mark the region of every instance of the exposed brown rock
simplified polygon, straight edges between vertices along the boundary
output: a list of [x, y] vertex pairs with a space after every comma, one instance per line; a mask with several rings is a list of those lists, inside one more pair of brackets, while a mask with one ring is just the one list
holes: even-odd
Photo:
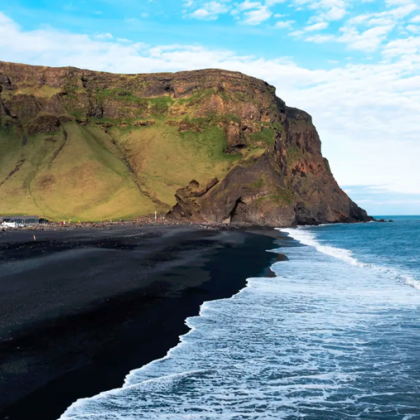
[[13, 100], [6, 101], [5, 105], [8, 109], [10, 115], [19, 119], [20, 121], [25, 122], [32, 119], [36, 117], [43, 108], [43, 103], [38, 99], [32, 96], [28, 95], [21, 95], [19, 94], [14, 96]]
[[35, 118], [29, 125], [27, 129], [28, 134], [30, 135], [38, 133], [45, 133], [57, 131], [61, 125], [60, 121], [56, 116], [52, 115], [42, 115]]
[[236, 149], [246, 147], [246, 140], [244, 137], [242, 128], [240, 124], [232, 122], [227, 125], [225, 129], [227, 144], [227, 152], [231, 153], [236, 151]]
[[61, 92], [54, 95], [53, 95], [49, 101], [45, 106], [45, 111], [50, 113], [57, 114], [64, 114], [65, 110], [63, 106], [63, 99], [64, 93]]
[[192, 123], [188, 121], [181, 121], [179, 124], [179, 129], [177, 129], [181, 132], [189, 131], [193, 131], [197, 133], [199, 133], [202, 131], [200, 126], [198, 124]]

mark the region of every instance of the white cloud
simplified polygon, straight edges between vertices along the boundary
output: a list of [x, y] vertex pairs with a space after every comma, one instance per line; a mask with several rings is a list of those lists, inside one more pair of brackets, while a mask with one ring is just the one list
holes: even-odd
[[335, 40], [334, 39], [334, 37], [330, 35], [326, 35], [316, 34], [317, 35], [310, 36], [305, 38], [305, 41], [309, 42], [320, 43], [318, 44], [323, 43], [331, 41]]
[[289, 20], [287, 21], [278, 21], [275, 23], [275, 27], [281, 29], [287, 29], [292, 27], [295, 22], [296, 21]]
[[[361, 14], [350, 19], [340, 28], [341, 34], [318, 35], [306, 37], [305, 40], [309, 42], [321, 43], [329, 41], [333, 41], [346, 44], [349, 49], [370, 52], [375, 52], [384, 44], [393, 29], [405, 18], [418, 8], [416, 4], [410, 3], [392, 9], [377, 13]], [[417, 31], [415, 26], [411, 25], [405, 28], [413, 33]], [[299, 31], [291, 34], [294, 35], [302, 35], [305, 31]], [[316, 24], [312, 26], [317, 28]]]
[[99, 34], [95, 35], [95, 38], [99, 40], [112, 40], [113, 38], [112, 34], [108, 33], [102, 33], [104, 34]]
[[239, 4], [236, 9], [237, 10], [240, 12], [243, 11], [258, 8], [259, 8], [263, 5], [259, 2], [258, 2], [246, 0], [244, 2]]
[[420, 65], [420, 37], [411, 36], [407, 38], [393, 40], [388, 43], [384, 48], [383, 53], [385, 57], [389, 57], [393, 58], [398, 57], [405, 57], [409, 61], [410, 67], [406, 70], [418, 70], [418, 68], [412, 68], [413, 63], [414, 64]]
[[340, 7], [332, 7], [329, 11], [324, 14], [324, 17], [326, 20], [333, 21], [341, 20], [346, 14], [347, 13], [345, 9]]
[[198, 9], [191, 13], [186, 15], [189, 17], [199, 19], [209, 20], [213, 20], [217, 19], [220, 14], [226, 13], [229, 11], [229, 7], [225, 4], [215, 1], [210, 1], [212, 2], [205, 3], [202, 8]]
[[310, 10], [314, 10], [318, 13], [314, 17], [319, 20], [323, 21], [324, 20], [333, 21], [340, 20], [347, 14], [346, 7], [346, 2], [343, 0], [295, 0], [295, 4], [298, 6], [307, 6]]
[[[414, 11], [419, 8], [415, 3], [402, 4], [402, 2], [394, 2], [398, 7], [393, 8], [381, 12], [361, 14], [350, 18], [340, 29], [338, 34], [332, 33], [325, 35], [317, 35], [305, 37], [305, 41], [317, 43], [332, 42], [336, 42], [346, 44], [349, 49], [357, 50], [367, 52], [375, 52], [382, 48], [392, 31], [400, 24]], [[318, 29], [318, 24], [321, 29], [324, 22], [321, 21], [311, 26], [304, 28], [300, 31], [296, 31], [290, 34], [296, 36], [300, 36], [304, 34], [312, 27]], [[417, 29], [414, 25], [410, 25], [405, 28], [413, 33], [417, 33]], [[319, 21], [319, 16], [314, 16], [309, 21]]]
[[260, 6], [255, 10], [249, 11], [244, 13], [244, 18], [243, 22], [246, 24], [251, 25], [257, 25], [265, 21], [271, 17], [272, 13], [268, 8], [267, 6]]
[[414, 25], [408, 25], [407, 24], [406, 29], [409, 31], [413, 33], [419, 34], [420, 32], [420, 26]]
[[367, 52], [376, 51], [384, 40], [386, 39], [389, 32], [395, 27], [392, 25], [384, 25], [375, 27], [362, 32], [358, 32], [354, 27], [346, 27], [342, 28], [343, 35], [335, 39], [338, 42], [345, 43], [351, 49], [363, 51]]
[[342, 185], [385, 185], [387, 190], [409, 193], [420, 193], [420, 172], [418, 168], [420, 120], [420, 37], [414, 37], [388, 42], [383, 53], [389, 60], [382, 63], [338, 65], [330, 69], [308, 69], [283, 58], [267, 60], [261, 58], [239, 56], [231, 51], [206, 49], [200, 46], [172, 45], [150, 47], [143, 43], [127, 44], [113, 40], [105, 41], [83, 34], [73, 34], [51, 29], [23, 31], [10, 19], [0, 13], [0, 50], [5, 61], [54, 66], [69, 66], [121, 73], [129, 73], [188, 70], [203, 68], [221, 68], [238, 71], [263, 79], [277, 87], [278, 95], [290, 105], [304, 109], [312, 115], [321, 137], [325, 156], [329, 158], [334, 175]]
[[[312, 32], [321, 30], [326, 29], [329, 25], [329, 23], [324, 21], [319, 21], [319, 17], [310, 18], [308, 23], [315, 22], [315, 23], [308, 25], [304, 27], [300, 30], [296, 30], [290, 33], [291, 36], [299, 37], [304, 34], [308, 32]], [[319, 41], [321, 38], [326, 40], [329, 39], [327, 40], [335, 39], [331, 36], [319, 36], [315, 35], [317, 36], [312, 36], [305, 39], [308, 41], [318, 42], [322, 42], [324, 41]]]
[[199, 19], [203, 19], [207, 18], [211, 15], [209, 11], [205, 9], [197, 9], [197, 10], [190, 14], [189, 16], [195, 18]]
[[410, 14], [419, 7], [415, 4], [411, 3], [399, 7], [381, 12], [376, 13], [362, 14], [355, 17], [349, 20], [347, 24], [354, 25], [358, 25], [363, 24], [369, 26], [384, 24], [396, 24], [400, 20], [404, 18]]
[[266, 5], [269, 6], [273, 6], [277, 4], [284, 3], [287, 1], [285, 0], [266, 0]]
[[296, 30], [289, 33], [290, 36], [298, 37], [304, 34], [305, 32], [302, 30]]
[[324, 29], [328, 27], [330, 25], [326, 22], [321, 22], [305, 27], [304, 30], [308, 32], [313, 31], [323, 30]]
[[420, 15], [418, 15], [416, 16], [409, 21], [415, 23], [420, 23]]
[[386, 4], [388, 7], [392, 6], [396, 6], [401, 5], [412, 3], [412, 0], [386, 0]]
[[392, 10], [389, 13], [397, 19], [403, 18], [407, 16], [419, 8], [417, 4], [413, 3], [410, 3]]

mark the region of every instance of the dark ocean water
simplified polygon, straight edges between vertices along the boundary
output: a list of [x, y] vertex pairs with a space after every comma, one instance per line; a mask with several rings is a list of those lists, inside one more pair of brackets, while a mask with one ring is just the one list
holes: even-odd
[[246, 288], [232, 298], [205, 303], [199, 316], [186, 320], [191, 330], [167, 356], [129, 373], [123, 387], [91, 398], [77, 401], [62, 415], [62, 419], [348, 419], [420, 419], [420, 217], [392, 217], [396, 222], [323, 226], [280, 230], [296, 240], [295, 246], [277, 249], [289, 257], [289, 261], [279, 262], [272, 266], [276, 278], [250, 278]]

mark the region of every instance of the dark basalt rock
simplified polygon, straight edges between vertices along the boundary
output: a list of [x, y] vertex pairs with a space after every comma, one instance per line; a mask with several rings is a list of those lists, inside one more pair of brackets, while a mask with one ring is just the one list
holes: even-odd
[[203, 196], [219, 182], [218, 178], [214, 178], [204, 187], [200, 187], [200, 185], [196, 180], [192, 180], [187, 187], [178, 190], [176, 195], [177, 203], [174, 207], [168, 214], [169, 217], [179, 218], [186, 217], [192, 218], [196, 219], [201, 220], [201, 207], [198, 198]]

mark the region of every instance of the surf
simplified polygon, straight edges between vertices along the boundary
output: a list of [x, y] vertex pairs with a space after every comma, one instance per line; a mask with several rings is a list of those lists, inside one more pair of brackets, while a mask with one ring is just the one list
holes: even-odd
[[301, 418], [330, 420], [365, 417], [371, 419], [411, 419], [420, 413], [420, 405], [415, 397], [420, 379], [420, 355], [418, 351], [418, 309], [420, 305], [420, 292], [394, 279], [389, 272], [377, 270], [361, 261], [348, 249], [335, 247], [319, 240], [316, 233], [303, 229], [281, 229], [299, 242], [299, 246], [273, 250], [279, 253], [286, 253], [290, 260], [274, 263], [271, 268], [276, 278], [249, 278], [246, 287], [233, 297], [204, 303], [201, 307], [199, 316], [187, 318], [186, 323], [191, 329], [166, 356], [129, 373], [123, 387], [75, 403], [61, 416], [60, 420], [115, 419], [131, 419], [170, 420], [184, 418], [200, 420], [212, 419], [233, 420], [244, 419], [288, 419]]
[[[343, 261], [348, 264], [376, 271], [379, 273], [386, 273], [391, 278], [420, 290], [420, 280], [418, 280], [411, 274], [389, 267], [385, 267], [380, 265], [359, 261], [350, 250], [336, 247], [329, 245], [322, 244], [317, 237], [315, 233], [308, 230], [315, 227], [280, 228], [276, 229], [286, 234], [290, 237], [305, 245], [314, 247], [318, 251], [326, 255], [328, 255]], [[320, 225], [316, 227], [324, 227], [329, 225]]]

